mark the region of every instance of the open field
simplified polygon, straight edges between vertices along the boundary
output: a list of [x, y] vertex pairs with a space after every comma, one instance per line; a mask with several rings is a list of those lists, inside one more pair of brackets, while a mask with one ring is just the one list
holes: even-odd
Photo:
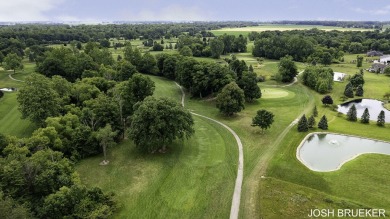
[[224, 28], [210, 31], [213, 33], [217, 36], [225, 34], [225, 33], [231, 35], [246, 35], [251, 32], [276, 31], [280, 31], [301, 30], [307, 30], [311, 29], [316, 28], [320, 30], [330, 31], [334, 30], [343, 31], [371, 31], [374, 29], [352, 28], [346, 28], [330, 26], [310, 25], [292, 25], [269, 24], [265, 25], [253, 26], [238, 28]]
[[[122, 205], [117, 215], [118, 218], [197, 218], [216, 217], [227, 218], [230, 212], [231, 198], [233, 191], [237, 167], [237, 148], [233, 136], [224, 128], [205, 119], [195, 117], [195, 136], [183, 142], [175, 142], [166, 154], [155, 154], [147, 155], [139, 153], [131, 142], [127, 140], [113, 148], [109, 149], [109, 155], [110, 165], [102, 167], [98, 165], [102, 158], [101, 156], [84, 160], [77, 165], [77, 170], [80, 174], [82, 180], [85, 184], [98, 186], [107, 191], [115, 192], [119, 201]], [[179, 102], [182, 94], [172, 81], [157, 77], [152, 77], [156, 84], [156, 89], [155, 93], [157, 97], [169, 97]]]

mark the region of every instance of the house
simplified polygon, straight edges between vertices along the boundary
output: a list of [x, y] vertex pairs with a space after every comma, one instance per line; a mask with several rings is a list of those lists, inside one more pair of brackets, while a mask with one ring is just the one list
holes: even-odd
[[390, 64], [390, 55], [385, 55], [380, 57], [380, 61], [379, 62], [387, 65]]
[[378, 51], [373, 50], [366, 53], [368, 54], [365, 54], [369, 57], [376, 56], [383, 56], [383, 53]]
[[375, 63], [371, 66], [372, 67], [368, 69], [369, 72], [376, 73], [383, 73], [385, 68], [388, 66], [385, 64], [379, 63]]

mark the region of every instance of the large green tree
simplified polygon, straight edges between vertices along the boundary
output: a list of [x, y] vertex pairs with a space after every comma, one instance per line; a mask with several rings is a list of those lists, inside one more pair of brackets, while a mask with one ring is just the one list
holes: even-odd
[[256, 115], [252, 120], [252, 126], [257, 126], [261, 128], [262, 130], [262, 132], [270, 127], [274, 121], [274, 115], [273, 113], [266, 110], [259, 110]]
[[19, 108], [24, 118], [28, 118], [32, 121], [42, 126], [44, 121], [47, 117], [59, 115], [60, 109], [59, 102], [61, 102], [58, 94], [52, 87], [50, 79], [42, 75], [33, 73], [26, 78], [25, 82], [20, 89], [18, 93], [17, 99], [19, 103]]
[[232, 83], [227, 84], [217, 96], [216, 103], [216, 105], [220, 112], [228, 116], [232, 116], [235, 113], [239, 112], [246, 107], [244, 105], [245, 101], [245, 97], [244, 92], [235, 82], [230, 82]]
[[163, 151], [176, 139], [182, 139], [190, 137], [194, 132], [193, 126], [194, 122], [191, 114], [177, 103], [169, 99], [165, 98], [157, 99], [153, 97], [148, 97], [143, 101], [135, 105], [135, 110], [129, 130], [129, 136], [140, 150], [146, 152], [154, 152], [160, 149]]
[[243, 89], [245, 97], [245, 98], [248, 102], [252, 102], [255, 98], [256, 99], [260, 98], [262, 94], [260, 88], [257, 84], [257, 77], [256, 73], [251, 72], [247, 72], [245, 71], [242, 76], [240, 80], [237, 83], [240, 88]]
[[115, 145], [115, 143], [114, 139], [116, 136], [116, 132], [112, 130], [111, 125], [108, 124], [104, 127], [99, 129], [96, 134], [96, 138], [100, 141], [100, 145], [102, 146], [103, 151], [104, 159], [102, 162], [103, 165], [108, 164], [109, 161], [107, 159], [107, 148]]
[[275, 78], [279, 81], [282, 82], [286, 83], [287, 82], [291, 82], [297, 74], [298, 73], [297, 68], [297, 67], [291, 56], [288, 56], [281, 58], [279, 63], [278, 66], [278, 72]]
[[221, 54], [223, 53], [224, 49], [224, 45], [223, 41], [217, 38], [215, 39], [214, 39], [210, 41], [210, 45], [211, 53], [213, 58], [219, 59]]
[[18, 55], [14, 53], [9, 53], [4, 59], [4, 69], [9, 70], [13, 70], [15, 74], [16, 70], [17, 69], [23, 69], [23, 67], [24, 67], [22, 62], [22, 58], [18, 56]]

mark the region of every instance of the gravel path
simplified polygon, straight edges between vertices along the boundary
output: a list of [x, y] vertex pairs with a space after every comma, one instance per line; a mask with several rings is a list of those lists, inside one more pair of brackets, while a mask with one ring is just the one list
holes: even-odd
[[[237, 143], [239, 151], [239, 156], [238, 165], [237, 176], [233, 195], [231, 208], [230, 215], [230, 219], [238, 219], [240, 205], [241, 197], [241, 193], [243, 178], [243, 164], [244, 160], [243, 155], [243, 148], [242, 143], [240, 139], [236, 133], [229, 127], [221, 122], [218, 121], [208, 117], [195, 113], [191, 112], [191, 114], [204, 118], [205, 118], [222, 126], [230, 132], [234, 137]], [[176, 84], [180, 89], [182, 93], [181, 105], [185, 108], [185, 93], [183, 89], [179, 84], [175, 82]]]

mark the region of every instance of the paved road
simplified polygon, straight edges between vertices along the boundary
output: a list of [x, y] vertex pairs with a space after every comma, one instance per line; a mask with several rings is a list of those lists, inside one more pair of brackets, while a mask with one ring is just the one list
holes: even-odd
[[[229, 127], [221, 122], [218, 121], [208, 117], [195, 113], [191, 112], [191, 114], [204, 118], [205, 118], [222, 126], [228, 130], [234, 137], [237, 143], [239, 151], [238, 169], [237, 174], [234, 191], [233, 195], [231, 208], [230, 215], [230, 219], [238, 219], [240, 205], [241, 197], [241, 193], [243, 178], [243, 164], [244, 160], [243, 155], [243, 148], [242, 143], [240, 139], [236, 133]], [[182, 93], [182, 97], [181, 102], [182, 106], [185, 107], [185, 93], [183, 89], [179, 84], [175, 82], [176, 84], [180, 89]]]

